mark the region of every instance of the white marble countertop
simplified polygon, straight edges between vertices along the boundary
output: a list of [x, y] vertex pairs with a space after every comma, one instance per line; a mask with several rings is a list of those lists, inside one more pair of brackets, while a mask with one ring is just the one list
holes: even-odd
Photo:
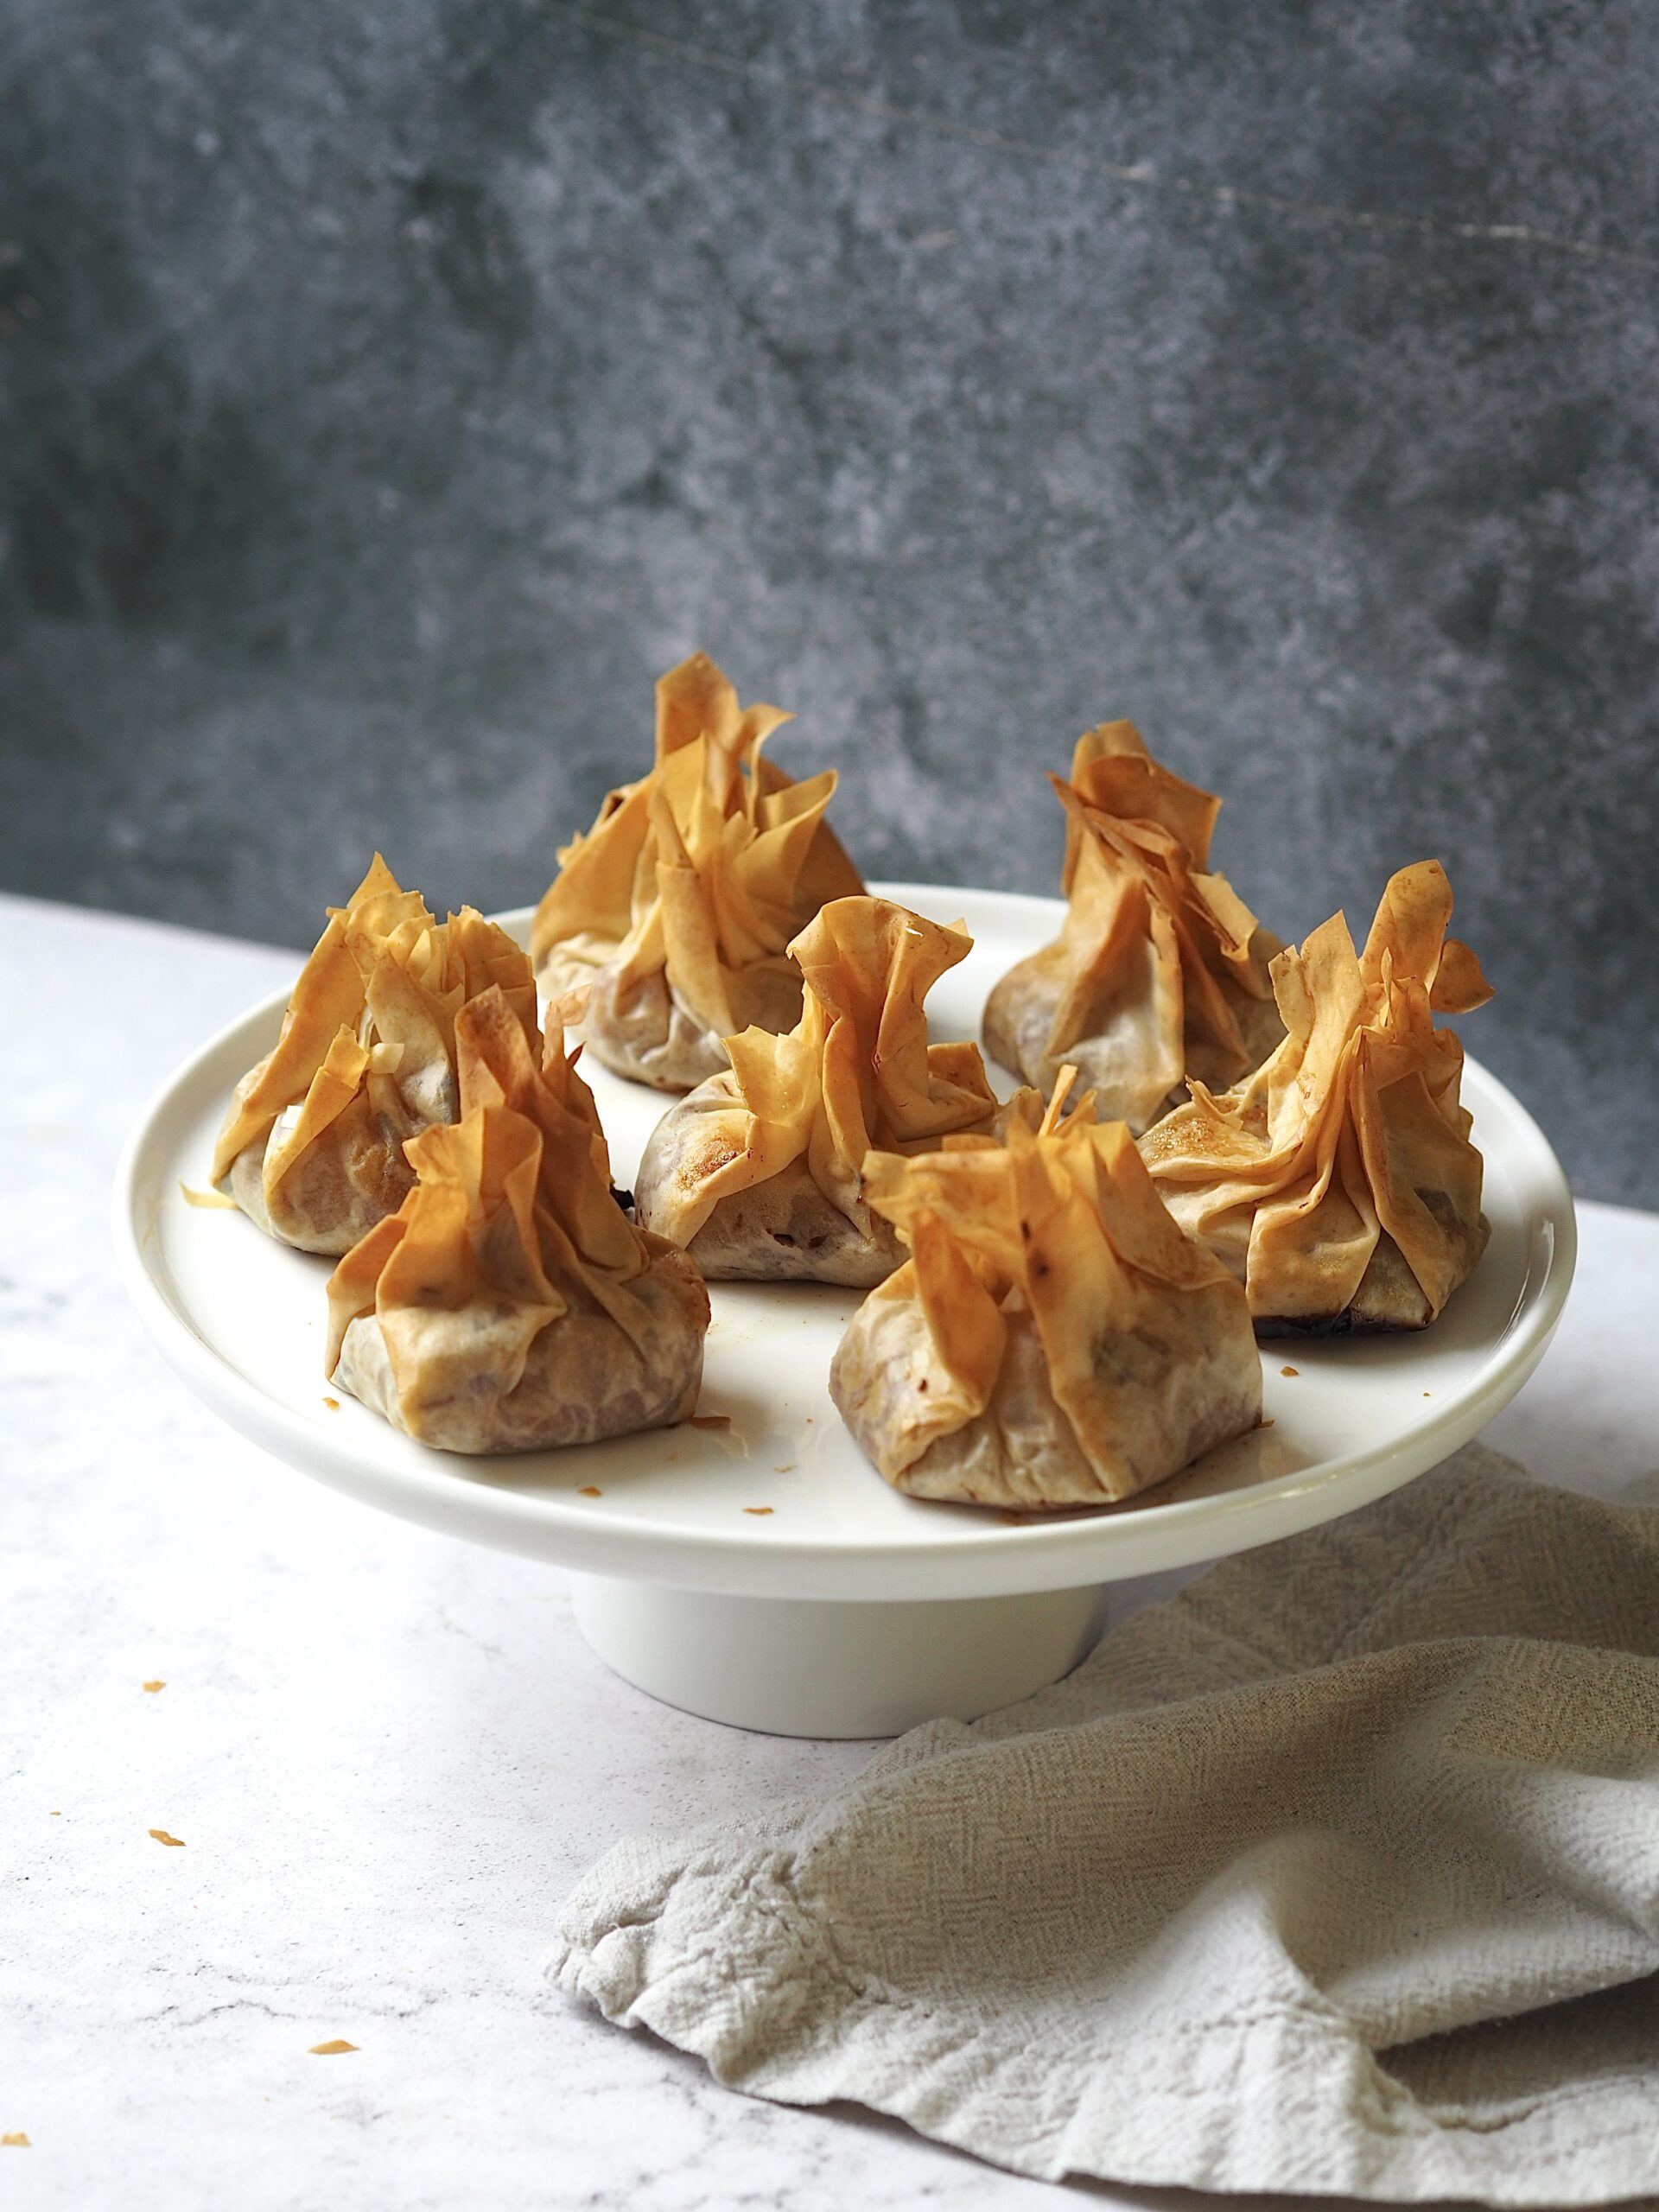
[[[786, 2110], [730, 2094], [677, 2052], [614, 2030], [543, 1988], [538, 1967], [563, 1893], [583, 1866], [626, 1832], [691, 1822], [855, 1771], [867, 1748], [745, 1736], [658, 1707], [605, 1672], [574, 1630], [561, 1575], [531, 1561], [464, 1548], [358, 1507], [258, 1454], [196, 1405], [149, 1345], [115, 1282], [105, 1217], [116, 1153], [146, 1096], [209, 1032], [292, 975], [293, 956], [16, 899], [0, 899], [0, 1004], [15, 1122], [0, 1160], [0, 1370], [5, 1402], [0, 1613], [7, 1630], [0, 1833], [10, 1893], [0, 1941], [0, 2132], [28, 2135], [29, 2149], [0, 2148], [0, 2202], [28, 2208], [420, 2208], [467, 2212], [577, 2205], [667, 2212], [741, 2205], [1023, 2208], [1064, 2200], [860, 2113]], [[1612, 1494], [1659, 1464], [1659, 1217], [1586, 1205], [1579, 1280], [1554, 1347], [1488, 1438], [1550, 1479]], [[1071, 2195], [1168, 2212], [1201, 2199], [1082, 2186]], [[314, 2057], [308, 2046], [337, 2037], [359, 2046], [353, 2056]]]

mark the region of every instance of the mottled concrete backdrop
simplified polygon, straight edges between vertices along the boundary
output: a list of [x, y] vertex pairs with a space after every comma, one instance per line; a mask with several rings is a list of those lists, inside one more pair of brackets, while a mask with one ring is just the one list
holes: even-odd
[[1651, 920], [1659, 844], [1659, 9], [1606, 0], [1374, 0], [1369, 6], [829, 0], [585, 8], [512, 0], [0, 0], [0, 884], [299, 944], [375, 845], [436, 901], [529, 899], [607, 785], [645, 759], [654, 673], [702, 643], [753, 692], [802, 710], [785, 762], [843, 770], [837, 819], [869, 872], [1048, 887], [1061, 839], [1042, 778], [1087, 722], [1128, 713], [1173, 765], [1227, 796], [1218, 857], [1268, 921], [1299, 935], [1340, 902], [1361, 925], [1391, 867], [1438, 852], [1501, 997], [1467, 1033], [1545, 1119], [1586, 1192], [1659, 1203], [1659, 984]]

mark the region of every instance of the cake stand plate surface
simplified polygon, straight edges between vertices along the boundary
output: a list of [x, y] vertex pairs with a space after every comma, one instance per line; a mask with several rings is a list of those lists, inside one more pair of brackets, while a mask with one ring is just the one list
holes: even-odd
[[[1491, 1242], [1475, 1272], [1429, 1331], [1387, 1338], [1271, 1342], [1262, 1347], [1266, 1424], [1141, 1498], [1100, 1510], [1035, 1517], [910, 1500], [888, 1488], [856, 1448], [827, 1395], [829, 1361], [861, 1294], [812, 1286], [714, 1285], [700, 1422], [559, 1452], [471, 1459], [423, 1448], [332, 1387], [323, 1373], [328, 1262], [278, 1245], [238, 1213], [188, 1201], [207, 1189], [213, 1140], [234, 1081], [276, 1041], [286, 995], [256, 1007], [205, 1046], [165, 1086], [135, 1131], [117, 1179], [114, 1240], [128, 1287], [163, 1352], [194, 1390], [235, 1428], [282, 1459], [366, 1503], [452, 1535], [557, 1562], [576, 1572], [576, 1618], [607, 1663], [655, 1695], [706, 1716], [773, 1732], [826, 1736], [888, 1733], [931, 1716], [969, 1718], [1031, 1693], [1084, 1656], [1099, 1626], [1100, 1585], [1221, 1556], [1292, 1534], [1360, 1507], [1438, 1464], [1510, 1401], [1541, 1357], [1560, 1313], [1576, 1246], [1571, 1197], [1548, 1141], [1511, 1095], [1471, 1059], [1463, 1090], [1484, 1157]], [[966, 921], [976, 948], [929, 1001], [935, 1038], [976, 1038], [985, 995], [1007, 966], [1053, 936], [1064, 910], [1056, 900], [968, 889], [873, 886], [940, 922]], [[584, 1061], [610, 1143], [616, 1180], [626, 1185], [667, 1098]], [[530, 914], [499, 917], [523, 941]]]

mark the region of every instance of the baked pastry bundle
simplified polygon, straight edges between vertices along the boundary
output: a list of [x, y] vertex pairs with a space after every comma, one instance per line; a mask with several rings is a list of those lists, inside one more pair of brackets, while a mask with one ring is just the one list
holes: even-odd
[[1243, 1290], [1229, 1268], [1181, 1230], [1161, 1204], [1124, 1124], [1096, 1121], [1096, 1102], [1086, 1092], [1069, 1117], [1058, 1111], [1068, 1070], [1046, 1116], [1030, 1091], [1005, 1118], [1003, 1138], [960, 1136], [919, 1157], [874, 1154], [865, 1162], [866, 1201], [898, 1227], [911, 1257], [862, 1303], [833, 1358], [830, 1394], [853, 1434], [887, 1481], [913, 1497], [1033, 1509], [1097, 1505], [1131, 1497], [1261, 1421], [1262, 1370]]
[[430, 1128], [407, 1145], [415, 1184], [397, 1214], [381, 1222], [340, 1261], [327, 1285], [331, 1378], [415, 1439], [444, 1450], [469, 1453], [525, 1452], [582, 1443], [683, 1421], [695, 1410], [710, 1309], [697, 1269], [679, 1250], [632, 1223], [612, 1192], [608, 1153], [592, 1095], [553, 1024], [539, 1058], [504, 993], [494, 988], [466, 1006], [456, 1019], [461, 1113], [458, 1124]]
[[972, 940], [887, 900], [861, 894], [827, 904], [787, 948], [803, 978], [804, 1001], [799, 1022], [785, 1036], [754, 1027], [725, 1040], [732, 1065], [671, 1107], [646, 1145], [635, 1188], [641, 1222], [687, 1250], [708, 1278], [801, 1279], [862, 1287], [881, 1281], [903, 1257], [895, 1229], [865, 1202], [860, 1179], [867, 1152], [928, 1150], [950, 1133], [989, 1128], [996, 1107], [976, 1046], [928, 1043], [925, 998], [939, 976], [968, 956]]
[[294, 988], [277, 1045], [238, 1083], [214, 1151], [213, 1183], [271, 1236], [308, 1252], [337, 1256], [401, 1204], [414, 1179], [403, 1147], [410, 1137], [456, 1119], [455, 1020], [461, 1008], [485, 990], [499, 987], [512, 1016], [529, 1036], [536, 1033], [536, 992], [526, 955], [505, 931], [468, 906], [438, 925], [417, 893], [404, 892], [378, 855], [345, 906], [329, 910], [328, 924]]
[[1257, 1333], [1265, 1336], [1422, 1328], [1433, 1319], [1478, 1260], [1489, 1232], [1481, 1211], [1482, 1165], [1460, 1098], [1463, 1046], [1434, 1015], [1472, 1011], [1492, 995], [1472, 951], [1446, 934], [1453, 898], [1443, 868], [1433, 860], [1399, 871], [1387, 885], [1363, 951], [1357, 954], [1341, 912], [1273, 962], [1273, 980], [1286, 1037], [1258, 1071], [1218, 1096], [1195, 1080], [1192, 1098], [1144, 1135], [1141, 1151], [1172, 1217], [1206, 1244], [1245, 1286]]
[[[441, 923], [378, 858], [326, 928], [294, 988], [276, 1047], [237, 1084], [213, 1157], [213, 1181], [272, 1237], [339, 1261], [326, 1287], [334, 1383], [424, 1445], [468, 1454], [540, 1451], [677, 1423], [695, 1413], [710, 1313], [704, 1278], [823, 1283], [868, 1290], [834, 1354], [830, 1397], [880, 1475], [908, 1496], [1040, 1510], [1109, 1505], [1136, 1496], [1262, 1420], [1261, 1336], [1421, 1328], [1434, 1319], [1484, 1249], [1481, 1162], [1460, 1098], [1462, 1046], [1435, 1017], [1470, 1011], [1491, 995], [1473, 953], [1448, 935], [1452, 894], [1438, 861], [1393, 877], [1361, 951], [1338, 913], [1295, 949], [1281, 949], [1208, 861], [1219, 801], [1159, 766], [1128, 721], [1086, 733], [1065, 783], [1066, 913], [1058, 938], [1004, 975], [984, 1006], [984, 1044], [1029, 1085], [999, 1108], [976, 1044], [928, 1041], [927, 995], [973, 948], [969, 936], [868, 893], [825, 822], [834, 772], [793, 784], [761, 749], [785, 715], [740, 703], [730, 681], [698, 653], [658, 682], [655, 763], [570, 844], [531, 925], [531, 957], [470, 906]], [[568, 1020], [606, 1067], [683, 1097], [668, 1107], [644, 1148], [634, 1202], [615, 1189], [596, 1103], [564, 1040]]]
[[658, 682], [655, 764], [648, 775], [607, 795], [592, 830], [560, 852], [561, 871], [537, 908], [530, 946], [543, 998], [557, 1003], [585, 992], [581, 1033], [594, 1056], [613, 1071], [667, 1090], [686, 1090], [728, 1065], [722, 1039], [752, 1026], [777, 1033], [791, 1030], [801, 1014], [801, 977], [786, 954], [789, 943], [827, 900], [862, 892], [860, 877], [823, 818], [837, 779], [830, 770], [797, 785], [762, 753], [766, 739], [791, 715], [765, 704], [741, 709], [734, 685], [705, 654], [696, 654]]
[[1133, 724], [1122, 720], [1097, 727], [1077, 741], [1069, 783], [1052, 779], [1067, 813], [1066, 844], [1061, 885], [1069, 908], [1058, 938], [1007, 971], [991, 993], [985, 1008], [982, 1040], [992, 1057], [1048, 1096], [1062, 1065], [1076, 1065], [1104, 1118], [1123, 1120], [1138, 1134], [1183, 1095], [1189, 1075], [1212, 1085], [1228, 1084], [1257, 1066], [1281, 1035], [1267, 969], [1280, 941], [1263, 930], [1224, 876], [1209, 871], [1209, 850], [1220, 802], [1156, 763]]

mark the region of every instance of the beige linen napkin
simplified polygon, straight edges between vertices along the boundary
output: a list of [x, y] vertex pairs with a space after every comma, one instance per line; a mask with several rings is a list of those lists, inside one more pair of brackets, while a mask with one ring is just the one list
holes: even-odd
[[650, 2027], [742, 2090], [799, 2104], [851, 2098], [1018, 2172], [1224, 2190], [1547, 2205], [1604, 2203], [1659, 2187], [1659, 1512], [1564, 1493], [1474, 1446], [1429, 1476], [1352, 1517], [1223, 1564], [1114, 1632], [1067, 1681], [977, 1724], [933, 1723], [893, 1743], [848, 1787], [672, 1840], [632, 1841], [609, 1853], [569, 1900], [550, 1972], [619, 2023]]

